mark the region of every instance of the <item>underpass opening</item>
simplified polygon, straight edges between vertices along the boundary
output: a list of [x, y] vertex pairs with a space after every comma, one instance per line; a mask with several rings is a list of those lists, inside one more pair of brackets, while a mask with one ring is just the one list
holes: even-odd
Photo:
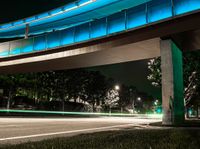
[[145, 59], [132, 62], [121, 63], [94, 67], [90, 67], [79, 69], [62, 70], [42, 72], [21, 73], [5, 75], [1, 75], [2, 92], [1, 115], [7, 114], [10, 115], [18, 115], [53, 116], [51, 115], [58, 116], [82, 117], [111, 116], [124, 117], [153, 118], [160, 119], [162, 115], [161, 100], [161, 92], [160, 88], [154, 88], [148, 80], [149, 71], [148, 68], [148, 63], [150, 63], [150, 59]]

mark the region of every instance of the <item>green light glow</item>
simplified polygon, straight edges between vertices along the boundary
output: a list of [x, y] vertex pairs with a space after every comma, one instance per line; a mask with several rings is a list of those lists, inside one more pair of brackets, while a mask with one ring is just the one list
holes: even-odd
[[183, 95], [184, 91], [183, 78], [183, 61], [182, 52], [178, 47], [172, 40], [171, 43], [172, 56], [173, 64], [173, 83], [174, 83], [173, 86], [174, 93], [173, 102], [173, 118], [172, 118], [174, 123], [177, 124], [182, 124], [184, 122], [185, 116], [184, 99]]
[[88, 116], [86, 115], [91, 116], [91, 115], [98, 116], [126, 116], [139, 117], [156, 118], [162, 118], [162, 114], [133, 114], [117, 113], [98, 113], [82, 112], [70, 112], [54, 111], [47, 111], [31, 110], [10, 110], [4, 109], [6, 110], [0, 110], [0, 113], [24, 113], [41, 114], [48, 114], [65, 115], [83, 115]]

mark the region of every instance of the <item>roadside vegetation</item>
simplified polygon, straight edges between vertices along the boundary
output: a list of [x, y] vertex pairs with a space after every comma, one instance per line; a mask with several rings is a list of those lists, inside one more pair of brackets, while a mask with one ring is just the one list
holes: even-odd
[[[151, 113], [155, 111], [155, 108], [162, 103], [155, 99], [150, 95], [144, 92], [139, 91], [136, 87], [131, 85], [117, 84], [117, 81], [114, 80], [105, 76], [98, 71], [91, 71], [83, 69], [77, 69], [75, 70], [65, 70], [44, 72], [21, 74], [14, 74], [0, 75], [0, 109], [21, 110], [32, 110], [55, 111], [85, 112], [110, 112], [112, 108], [112, 112], [121, 112], [130, 113], [131, 110], [137, 113]], [[158, 101], [158, 104], [154, 105], [155, 100]], [[141, 99], [138, 101], [137, 99]]]
[[[200, 62], [199, 64], [200, 58], [200, 52], [198, 51], [192, 51], [194, 52], [188, 51], [190, 52], [183, 52], [183, 72], [184, 90], [184, 99], [187, 110], [186, 109], [187, 115], [187, 117], [194, 116], [198, 117], [199, 113], [200, 103], [199, 96], [200, 98]], [[159, 87], [159, 89], [162, 85], [161, 76], [162, 76], [161, 71], [161, 59], [160, 57], [156, 57], [158, 58], [151, 59], [148, 63], [149, 74], [147, 78], [149, 78], [148, 79], [154, 87]]]
[[9, 145], [0, 147], [2, 149], [200, 149], [200, 129], [184, 129], [178, 128], [176, 129], [165, 129], [159, 130], [161, 129], [147, 130], [133, 130], [129, 129], [117, 131], [100, 132], [98, 133], [79, 135], [79, 136], [59, 138], [47, 140], [39, 142], [28, 143], [16, 145]]

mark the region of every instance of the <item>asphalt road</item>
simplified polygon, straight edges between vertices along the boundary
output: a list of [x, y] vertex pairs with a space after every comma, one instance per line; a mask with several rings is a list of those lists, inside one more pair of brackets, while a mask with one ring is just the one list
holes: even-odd
[[100, 117], [96, 118], [0, 118], [0, 145], [7, 144], [15, 144], [32, 141], [37, 141], [50, 138], [66, 136], [71, 136], [80, 134], [96, 132], [110, 130], [122, 129], [130, 127], [133, 127], [137, 129], [141, 129], [151, 127], [147, 124], [154, 122], [158, 122], [162, 120], [158, 119], [136, 118], [130, 117]]

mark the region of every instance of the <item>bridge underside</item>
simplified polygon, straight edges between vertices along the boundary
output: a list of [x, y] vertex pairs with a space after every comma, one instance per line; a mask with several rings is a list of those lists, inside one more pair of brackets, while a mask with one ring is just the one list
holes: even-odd
[[158, 37], [153, 39], [147, 40], [135, 43], [128, 44], [124, 45], [117, 45], [113, 42], [109, 44], [103, 44], [86, 47], [54, 53], [32, 57], [23, 58], [15, 60], [5, 61], [0, 63], [0, 68], [1, 66], [0, 73], [13, 73], [22, 72], [45, 71], [50, 70], [69, 69], [87, 67], [94, 66], [110, 64], [125, 62], [143, 59], [146, 59], [158, 56], [160, 56], [160, 49], [159, 44], [160, 40]]
[[200, 50], [200, 29], [196, 29], [198, 30], [194, 30], [183, 32], [176, 34], [170, 36], [169, 38], [173, 39], [179, 47], [182, 47], [180, 48], [184, 51], [189, 51]]
[[69, 69], [86, 67], [102, 65], [118, 63], [131, 61], [150, 58], [160, 56], [160, 39], [172, 39], [179, 47], [183, 51], [200, 49], [200, 12], [194, 14], [188, 15], [171, 20], [166, 21], [155, 24], [151, 24], [150, 26], [146, 26], [127, 32], [92, 41], [86, 43], [82, 43], [65, 47], [61, 47], [57, 49], [53, 49], [27, 54], [21, 55], [5, 58], [0, 58], [0, 73], [11, 73], [43, 71], [65, 69]]

